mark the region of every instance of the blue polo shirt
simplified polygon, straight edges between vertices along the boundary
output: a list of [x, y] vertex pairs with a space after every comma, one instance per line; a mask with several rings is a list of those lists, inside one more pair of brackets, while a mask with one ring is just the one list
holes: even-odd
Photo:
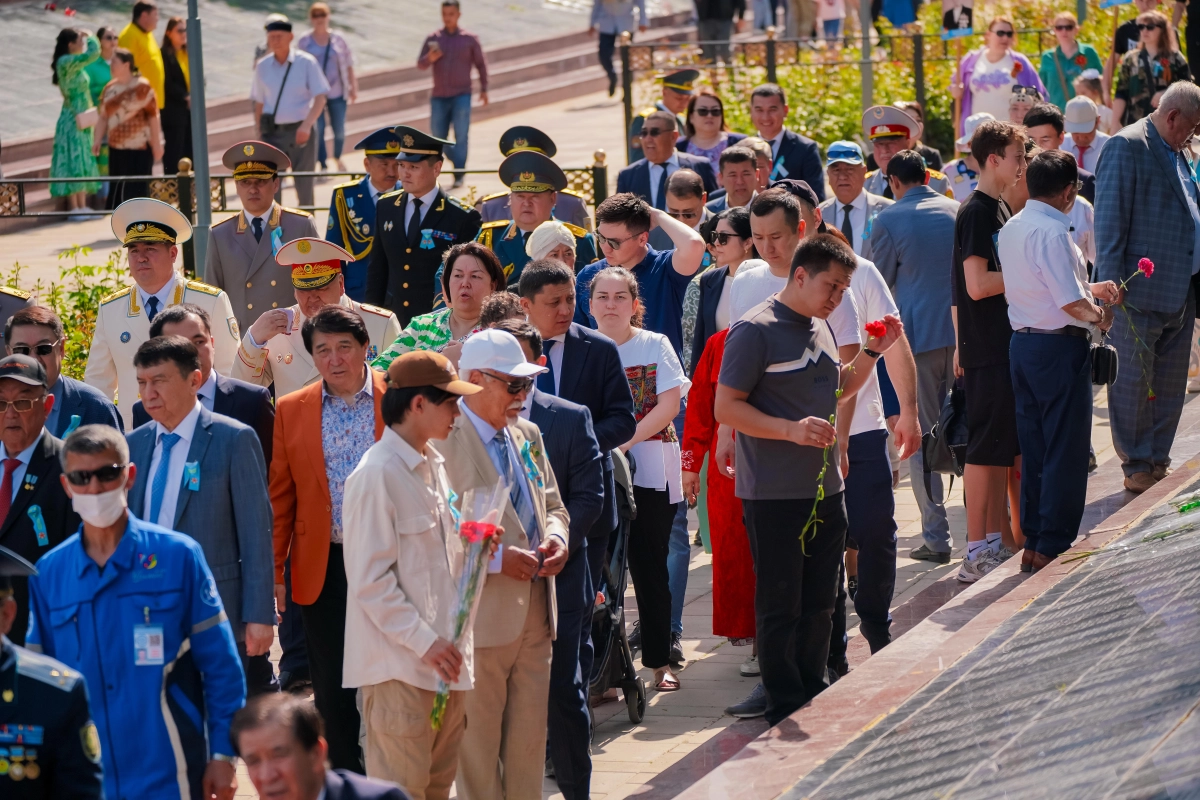
[[228, 732], [233, 715], [245, 702], [245, 682], [233, 635], [212, 576], [199, 545], [193, 539], [129, 516], [124, 536], [102, 570], [85, 552], [81, 530], [38, 560], [39, 575], [29, 578], [31, 611], [26, 647], [57, 659], [86, 677], [103, 760], [105, 796], [111, 800], [150, 798], [200, 797], [202, 775], [212, 754], [233, 755]]
[[[683, 302], [687, 286], [696, 274], [682, 275], [673, 268], [672, 261], [675, 250], [658, 251], [648, 247], [645, 257], [632, 271], [637, 280], [641, 303], [644, 310], [643, 328], [665, 335], [671, 343], [677, 355], [682, 353], [682, 324]], [[609, 265], [605, 258], [581, 270], [577, 275], [575, 322], [594, 329], [598, 326], [590, 313], [590, 284], [596, 274]]]

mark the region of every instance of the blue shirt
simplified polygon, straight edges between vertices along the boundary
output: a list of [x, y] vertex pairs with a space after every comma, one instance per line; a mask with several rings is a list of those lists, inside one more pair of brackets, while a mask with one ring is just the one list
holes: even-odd
[[[695, 273], [683, 276], [671, 266], [675, 250], [658, 251], [647, 247], [647, 253], [641, 262], [631, 270], [637, 280], [641, 304], [645, 314], [643, 324], [644, 329], [666, 335], [678, 356], [682, 353], [682, 318], [684, 294]], [[609, 265], [605, 258], [579, 271], [577, 278], [576, 293], [577, 297], [574, 322], [595, 329], [596, 323], [590, 312], [590, 284], [596, 274]]]
[[245, 703], [245, 679], [231, 629], [201, 547], [191, 538], [145, 522], [129, 513], [126, 531], [103, 569], [85, 551], [81, 530], [38, 560], [39, 575], [30, 578], [30, 623], [26, 641], [29, 649], [54, 657], [86, 677], [103, 760], [105, 795], [112, 800], [181, 797], [180, 774], [196, 773], [192, 796], [199, 796], [199, 777], [212, 754], [233, 755], [228, 732], [233, 714]]
[[338, 397], [328, 394], [323, 385], [322, 392], [322, 443], [331, 501], [331, 543], [342, 543], [343, 498], [346, 481], [366, 452], [375, 442], [375, 409], [371, 368], [367, 368], [365, 384], [354, 397], [354, 403], [350, 404]]
[[1194, 240], [1192, 274], [1200, 273], [1200, 199], [1197, 192], [1196, 177], [1192, 172], [1191, 166], [1181, 152], [1175, 151], [1160, 135], [1159, 139], [1168, 151], [1177, 171], [1194, 225]]

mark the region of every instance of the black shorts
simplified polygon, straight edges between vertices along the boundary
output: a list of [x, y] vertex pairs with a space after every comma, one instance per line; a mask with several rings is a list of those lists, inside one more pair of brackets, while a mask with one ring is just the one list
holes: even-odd
[[966, 461], [968, 465], [1011, 467], [1020, 452], [1016, 422], [1015, 401], [1009, 364], [1005, 364], [974, 368], [964, 368], [964, 381], [968, 434]]

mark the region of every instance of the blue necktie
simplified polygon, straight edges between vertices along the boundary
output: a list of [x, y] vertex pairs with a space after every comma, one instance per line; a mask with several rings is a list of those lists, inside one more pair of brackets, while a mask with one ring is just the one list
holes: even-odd
[[159, 301], [157, 297], [152, 295], [146, 299], [146, 308], [149, 321], [153, 322], [153, 321], [159, 310]]
[[261, 218], [255, 217], [252, 222], [253, 232], [256, 242], [260, 242], [263, 231], [263, 222]]
[[181, 439], [179, 435], [171, 433], [165, 433], [160, 435], [159, 441], [161, 446], [160, 462], [153, 478], [151, 490], [151, 512], [147, 521], [157, 525], [167, 484], [170, 467], [170, 454], [173, 447]]
[[555, 376], [553, 364], [549, 357], [551, 349], [559, 343], [551, 339], [545, 342], [544, 353], [547, 358], [546, 366], [548, 370], [537, 377], [536, 384], [538, 390], [552, 395], [556, 395]]
[[654, 207], [660, 210], [666, 210], [665, 197], [667, 190], [667, 174], [668, 170], [666, 162], [661, 165], [662, 172], [659, 178], [655, 200]]
[[521, 489], [520, 483], [521, 477], [517, 476], [514, 472], [507, 439], [503, 430], [497, 432], [491, 443], [492, 450], [498, 458], [502, 467], [502, 474], [510, 489], [510, 500], [529, 539], [531, 548], [536, 548], [540, 540], [537, 527], [536, 515], [533, 507], [526, 495]]

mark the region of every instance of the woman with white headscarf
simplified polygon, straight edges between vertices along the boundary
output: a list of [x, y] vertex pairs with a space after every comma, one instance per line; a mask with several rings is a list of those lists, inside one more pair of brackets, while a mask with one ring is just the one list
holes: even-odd
[[576, 255], [576, 240], [574, 234], [561, 222], [553, 219], [542, 223], [531, 232], [526, 243], [526, 253], [534, 260], [549, 258], [557, 260], [574, 270]]

